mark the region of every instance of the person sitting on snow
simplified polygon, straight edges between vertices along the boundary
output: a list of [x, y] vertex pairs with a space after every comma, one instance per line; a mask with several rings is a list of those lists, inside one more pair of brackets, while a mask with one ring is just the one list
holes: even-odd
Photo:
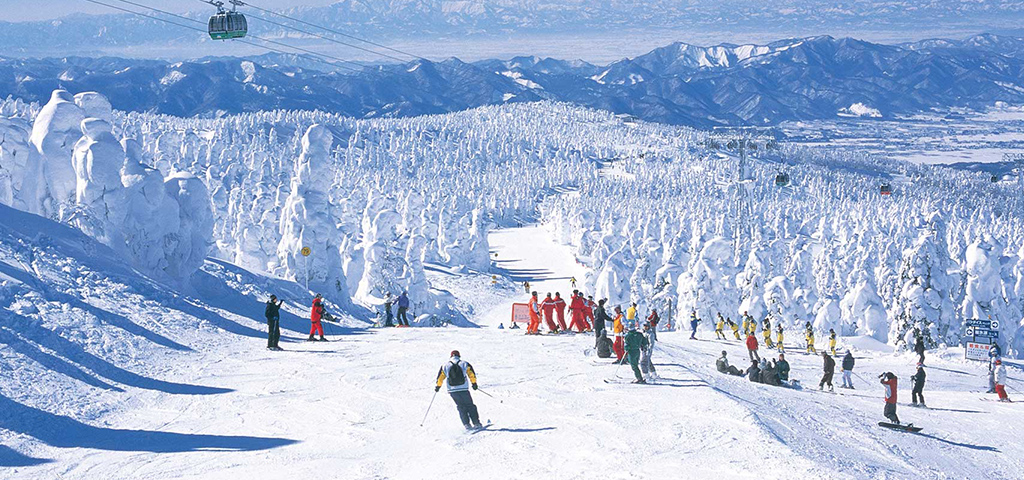
[[761, 370], [757, 360], [751, 360], [751, 366], [748, 368], [747, 373], [748, 379], [752, 382], [756, 383], [760, 383], [760, 376]]
[[598, 333], [598, 337], [596, 343], [597, 354], [598, 358], [610, 358], [612, 355], [612, 341], [607, 337], [607, 333], [605, 329], [603, 329]]
[[735, 367], [729, 364], [727, 357], [727, 352], [723, 350], [721, 357], [716, 360], [716, 367], [719, 372], [731, 375], [738, 376], [742, 376], [745, 374]]
[[778, 359], [776, 363], [776, 368], [780, 382], [783, 383], [788, 383], [789, 381], [790, 366], [783, 353], [780, 353]]

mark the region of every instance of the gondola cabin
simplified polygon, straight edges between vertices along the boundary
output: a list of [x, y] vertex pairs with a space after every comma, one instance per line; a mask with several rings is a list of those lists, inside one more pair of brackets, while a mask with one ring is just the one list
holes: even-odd
[[208, 29], [210, 37], [215, 40], [223, 40], [241, 38], [245, 37], [247, 33], [247, 22], [245, 16], [241, 13], [234, 11], [226, 11], [222, 9], [217, 13], [209, 18]]
[[884, 196], [888, 196], [892, 194], [892, 189], [890, 185], [886, 183], [887, 184], [882, 184], [880, 187], [880, 194]]
[[991, 183], [998, 183], [1002, 179], [1001, 175], [993, 174], [990, 179]]
[[779, 187], [787, 186], [790, 182], [790, 176], [786, 173], [778, 173], [775, 178], [775, 185]]

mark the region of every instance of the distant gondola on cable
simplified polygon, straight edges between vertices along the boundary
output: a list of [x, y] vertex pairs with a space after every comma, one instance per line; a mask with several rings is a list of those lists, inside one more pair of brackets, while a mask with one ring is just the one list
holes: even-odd
[[779, 187], [783, 187], [789, 185], [790, 181], [790, 177], [788, 173], [780, 172], [775, 177], [775, 185]]
[[880, 187], [880, 194], [884, 196], [888, 196], [892, 194], [892, 187], [887, 183], [883, 183]]
[[236, 11], [236, 7], [244, 4], [239, 0], [228, 0], [232, 5], [231, 10], [225, 10], [223, 1], [208, 0], [205, 2], [217, 7], [217, 13], [209, 18], [208, 31], [211, 38], [215, 40], [225, 40], [245, 37], [247, 33], [247, 22], [245, 16], [241, 13]]

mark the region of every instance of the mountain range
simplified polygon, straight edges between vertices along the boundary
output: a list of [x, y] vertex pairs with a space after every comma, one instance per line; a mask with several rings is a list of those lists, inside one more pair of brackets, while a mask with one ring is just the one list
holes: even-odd
[[603, 109], [658, 122], [706, 127], [722, 125], [772, 125], [783, 121], [833, 118], [838, 115], [891, 116], [952, 107], [982, 108], [998, 102], [1024, 104], [1024, 39], [992, 35], [980, 35], [961, 40], [934, 40], [892, 45], [825, 36], [790, 39], [759, 45], [719, 45], [706, 47], [677, 43], [603, 66], [585, 62], [532, 57], [466, 62], [453, 58], [441, 61], [418, 60], [400, 64], [370, 65], [355, 73], [319, 68], [311, 58], [277, 54], [248, 58], [208, 58], [178, 63], [105, 57], [89, 58], [0, 59], [0, 96], [10, 95], [32, 101], [45, 101], [55, 87], [64, 87], [74, 91], [96, 90], [108, 96], [116, 108], [128, 111], [146, 111], [182, 116], [211, 116], [265, 109], [316, 109], [359, 117], [409, 116], [455, 111], [482, 105], [543, 100], [554, 100]]

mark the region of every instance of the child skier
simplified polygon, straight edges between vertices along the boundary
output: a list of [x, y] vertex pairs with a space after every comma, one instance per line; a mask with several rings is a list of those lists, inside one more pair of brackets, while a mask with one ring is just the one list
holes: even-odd
[[690, 321], [691, 331], [691, 335], [690, 339], [693, 340], [698, 339], [696, 338], [697, 328], [700, 321], [696, 314], [694, 309], [691, 313]]
[[750, 332], [750, 326], [745, 314], [744, 315], [742, 322], [742, 329], [744, 333], [744, 335], [748, 335]]
[[763, 321], [763, 328], [762, 332], [766, 348], [776, 348], [772, 342], [771, 337], [772, 330], [769, 318], [765, 317]]
[[730, 319], [727, 320], [727, 321], [734, 335], [736, 340], [742, 340], [739, 333], [739, 326], [734, 322]]
[[625, 350], [630, 366], [634, 373], [636, 380], [632, 383], [645, 384], [646, 382], [638, 365], [640, 359], [641, 351], [647, 349], [649, 345], [648, 341], [644, 335], [637, 330], [635, 324], [631, 323], [628, 332], [625, 337], [624, 344]]
[[879, 375], [880, 383], [885, 387], [885, 401], [884, 416], [896, 425], [900, 425], [899, 419], [896, 413], [897, 403], [897, 378], [892, 372], [887, 372]]
[[784, 342], [783, 344], [784, 338], [783, 325], [780, 323], [777, 327], [777, 343], [778, 349], [780, 353], [784, 353]]
[[657, 378], [656, 371], [652, 359], [653, 351], [656, 339], [655, 333], [655, 328], [649, 323], [644, 325], [644, 332], [647, 342], [647, 346], [642, 349], [640, 363], [641, 370], [645, 380], [649, 380]]
[[725, 324], [725, 321], [722, 315], [719, 313], [715, 331], [716, 335], [716, 339], [727, 340], [723, 332]]
[[1007, 376], [1005, 367], [999, 357], [994, 361], [995, 367], [995, 390], [999, 397], [999, 401], [1004, 402], [1010, 402], [1005, 389]]
[[829, 346], [831, 353], [831, 355], [835, 356], [837, 355], [836, 350], [837, 339], [836, 338], [836, 334], [832, 328], [830, 328], [829, 333]]
[[460, 354], [457, 350], [453, 350], [450, 355], [450, 360], [441, 366], [436, 379], [435, 392], [439, 391], [447, 379], [447, 390], [457, 407], [461, 421], [467, 430], [482, 428], [477, 409], [472, 399], [469, 389], [471, 384], [473, 391], [478, 389], [477, 379], [472, 366], [460, 358]]

